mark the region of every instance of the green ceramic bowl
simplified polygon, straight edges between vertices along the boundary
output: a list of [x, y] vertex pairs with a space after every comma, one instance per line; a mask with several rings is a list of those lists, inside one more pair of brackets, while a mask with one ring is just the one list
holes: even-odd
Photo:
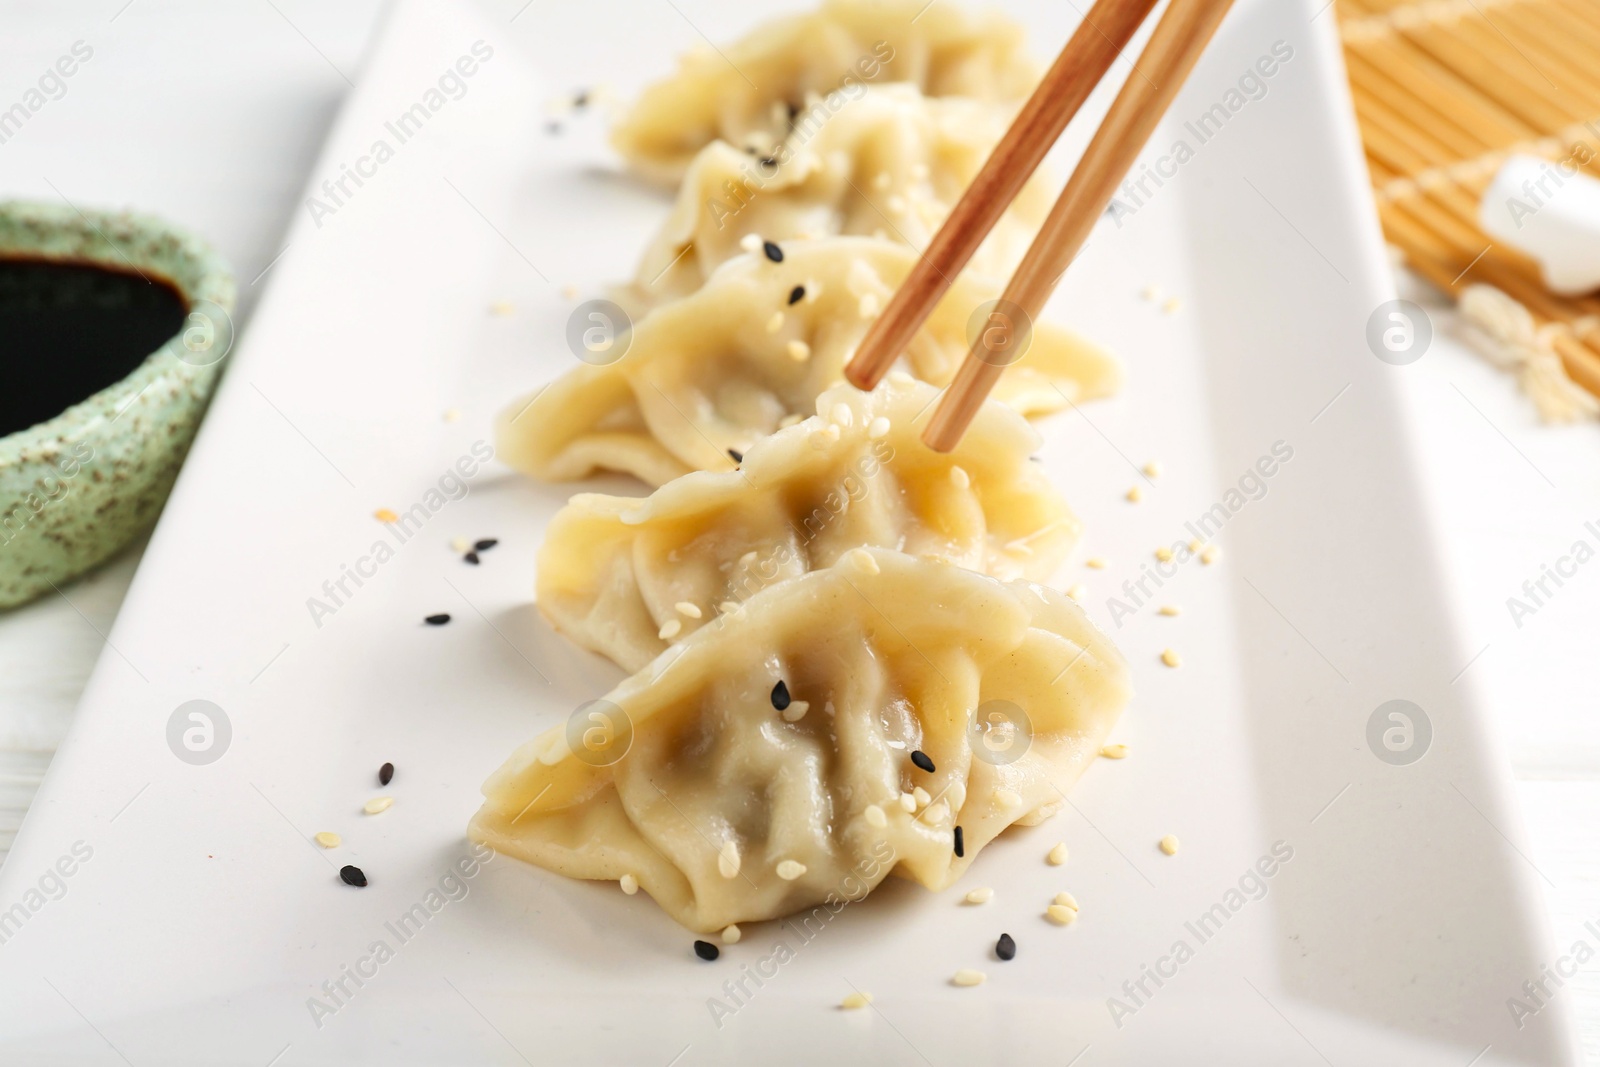
[[47, 421], [0, 438], [0, 609], [21, 604], [105, 561], [154, 520], [171, 489], [231, 343], [235, 282], [224, 261], [205, 242], [159, 219], [127, 213], [82, 212], [70, 206], [0, 200], [0, 257], [26, 257], [130, 269], [167, 281], [183, 295], [190, 309], [183, 330], [147, 357], [132, 373]]

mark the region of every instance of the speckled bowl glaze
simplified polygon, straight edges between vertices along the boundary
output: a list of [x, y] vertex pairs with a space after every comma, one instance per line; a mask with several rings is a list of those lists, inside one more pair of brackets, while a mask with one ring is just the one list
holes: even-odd
[[155, 518], [171, 489], [231, 343], [235, 282], [224, 261], [205, 242], [159, 219], [136, 214], [84, 211], [68, 206], [0, 200], [0, 254], [95, 264], [165, 279], [183, 295], [190, 309], [183, 331], [147, 357], [131, 374], [47, 421], [0, 438], [0, 609], [21, 604], [106, 560]]

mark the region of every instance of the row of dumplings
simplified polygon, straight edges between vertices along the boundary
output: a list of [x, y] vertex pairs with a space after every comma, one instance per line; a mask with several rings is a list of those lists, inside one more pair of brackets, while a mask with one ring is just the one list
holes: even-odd
[[919, 423], [966, 353], [971, 312], [992, 298], [1039, 220], [1038, 195], [1026, 194], [948, 293], [883, 386], [866, 394], [842, 382], [843, 366], [1000, 135], [1037, 76], [1014, 25], [915, 0], [829, 0], [819, 11], [771, 23], [724, 51], [692, 54], [621, 121], [614, 141], [641, 174], [683, 183], [673, 211], [620, 296], [639, 315], [625, 357], [607, 366], [584, 365], [508, 408], [497, 429], [500, 457], [541, 480], [573, 480], [601, 470], [627, 472], [658, 488], [644, 499], [580, 492], [552, 521], [538, 560], [537, 605], [559, 633], [634, 673], [580, 717], [524, 744], [489, 781], [470, 835], [498, 850], [571, 877], [636, 883], [681, 924], [700, 932], [801, 911], [892, 873], [936, 889], [950, 885], [1001, 830], [1047, 818], [1102, 744], [1130, 695], [1125, 661], [1068, 597], [1044, 584], [1073, 548], [1081, 525], [1031, 457], [1040, 439], [1026, 419], [1114, 391], [1120, 371], [1109, 353], [1044, 322], [954, 452], [940, 455], [921, 445]]

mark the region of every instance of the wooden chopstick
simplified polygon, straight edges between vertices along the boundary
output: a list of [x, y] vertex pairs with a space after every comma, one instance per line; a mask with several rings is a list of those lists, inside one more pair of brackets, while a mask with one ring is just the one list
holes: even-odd
[[1024, 355], [1031, 324], [1077, 253], [1230, 7], [1233, 0], [1171, 0], [1133, 72], [1128, 77], [1046, 221], [1008, 285], [991, 318], [992, 327], [982, 330], [923, 434], [923, 442], [938, 452], [952, 451], [1005, 368]]
[[944, 293], [997, 222], [1152, 9], [1158, 0], [1099, 0], [1086, 15], [883, 313], [875, 320], [844, 373], [849, 381], [865, 391], [875, 387], [907, 346]]

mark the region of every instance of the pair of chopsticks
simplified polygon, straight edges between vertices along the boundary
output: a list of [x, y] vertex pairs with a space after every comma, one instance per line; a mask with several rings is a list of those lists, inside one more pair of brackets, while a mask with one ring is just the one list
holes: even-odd
[[[1034, 320], [1084, 242], [1230, 7], [1233, 0], [1172, 0], [1045, 222], [936, 409], [922, 440], [935, 451], [950, 452], [956, 445], [1006, 367], [1021, 358]], [[851, 383], [866, 391], [874, 388], [909, 343], [938, 302], [1156, 4], [1158, 0], [1097, 0], [882, 314], [876, 319], [844, 373]]]

